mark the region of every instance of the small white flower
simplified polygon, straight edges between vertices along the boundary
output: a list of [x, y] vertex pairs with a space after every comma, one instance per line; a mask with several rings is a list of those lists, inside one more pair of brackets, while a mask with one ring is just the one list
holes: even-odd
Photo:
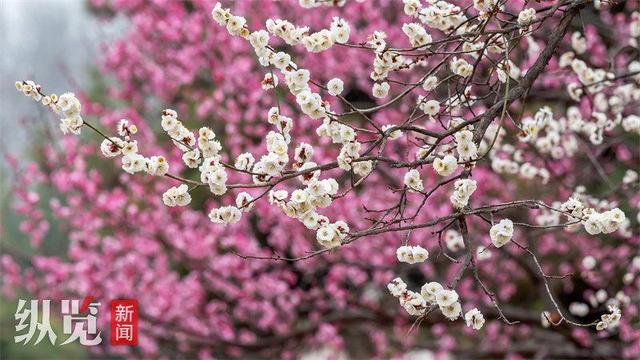
[[499, 223], [492, 226], [490, 230], [490, 235], [493, 245], [499, 248], [501, 247], [511, 240], [514, 230], [512, 221], [508, 219], [502, 219]]
[[399, 277], [394, 279], [387, 285], [387, 287], [391, 294], [395, 297], [399, 297], [406, 291], [407, 287], [406, 283], [400, 278]]
[[320, 245], [326, 248], [331, 248], [336, 247], [340, 245], [340, 238], [335, 228], [329, 225], [327, 225], [318, 229], [316, 233], [316, 238]]
[[327, 88], [330, 95], [335, 96], [339, 95], [343, 92], [344, 86], [344, 84], [342, 80], [338, 78], [332, 78], [327, 84]]
[[440, 283], [436, 282], [430, 282], [425, 284], [424, 284], [421, 289], [421, 295], [425, 298], [427, 302], [431, 303], [435, 303], [436, 301], [436, 294], [444, 289], [443, 288], [443, 287]]
[[464, 317], [467, 327], [471, 327], [475, 330], [480, 330], [484, 324], [485, 322], [484, 316], [482, 314], [477, 308], [473, 308], [473, 309], [467, 312]]
[[404, 184], [408, 187], [410, 192], [411, 191], [420, 192], [424, 190], [424, 185], [419, 173], [415, 168], [411, 170], [405, 174], [404, 179]]
[[177, 187], [172, 187], [167, 190], [162, 196], [164, 204], [170, 207], [180, 206], [184, 206], [188, 205], [191, 201], [191, 197], [188, 191], [188, 187], [186, 184], [182, 184]]
[[452, 290], [444, 290], [444, 289], [439, 291], [435, 293], [436, 302], [438, 306], [443, 307], [451, 305], [458, 301], [459, 297], [456, 291]]
[[373, 86], [373, 96], [377, 98], [385, 98], [388, 94], [389, 88], [390, 90], [390, 85], [386, 82], [382, 82], [384, 83], [375, 83]]
[[444, 306], [439, 306], [440, 309], [444, 316], [448, 318], [451, 322], [455, 320], [461, 315], [462, 311], [461, 305], [459, 302], [455, 302], [451, 304]]
[[427, 91], [431, 91], [435, 89], [438, 84], [438, 79], [437, 77], [432, 75], [433, 76], [430, 76], [426, 79], [425, 80], [423, 84], [423, 89]]
[[237, 195], [236, 200], [236, 207], [243, 211], [247, 212], [253, 208], [255, 204], [255, 202], [253, 202], [253, 198], [249, 193], [245, 192], [241, 192]]
[[455, 172], [458, 166], [457, 159], [451, 155], [447, 155], [443, 158], [435, 158], [433, 162], [433, 167], [436, 172], [437, 173], [442, 176], [448, 176]]
[[535, 20], [536, 16], [536, 10], [533, 8], [527, 8], [525, 9], [524, 9], [519, 13], [517, 21], [519, 25], [523, 26], [528, 25]]
[[103, 140], [100, 147], [102, 154], [106, 157], [113, 157], [121, 153], [121, 149], [124, 145], [124, 142], [120, 138], [116, 137], [111, 137], [108, 139]]
[[148, 174], [156, 176], [164, 176], [168, 172], [169, 168], [169, 164], [163, 156], [153, 156], [148, 159], [146, 164], [147, 166], [146, 170]]

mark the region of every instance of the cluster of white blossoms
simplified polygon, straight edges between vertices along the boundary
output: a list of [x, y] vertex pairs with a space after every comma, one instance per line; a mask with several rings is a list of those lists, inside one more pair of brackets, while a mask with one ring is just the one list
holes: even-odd
[[429, 255], [428, 251], [420, 246], [402, 246], [397, 249], [396, 253], [398, 261], [407, 263], [412, 264], [421, 263], [427, 260]]
[[514, 229], [513, 222], [508, 219], [503, 219], [498, 223], [493, 225], [490, 230], [490, 236], [492, 243], [495, 247], [499, 248], [503, 246], [510, 241], [513, 235]]
[[[332, 138], [333, 143], [343, 144], [337, 160], [341, 169], [353, 171], [356, 175], [365, 176], [371, 172], [374, 164], [370, 161], [357, 161], [361, 145], [356, 139], [355, 131], [350, 127], [333, 120], [327, 115], [330, 110], [329, 103], [322, 100], [320, 94], [313, 92], [309, 85], [311, 73], [306, 69], [299, 68], [291, 60], [291, 56], [283, 51], [275, 52], [268, 47], [269, 33], [281, 38], [289, 45], [304, 44], [308, 51], [317, 52], [329, 47], [335, 42], [344, 43], [348, 41], [350, 30], [348, 23], [342, 19], [335, 17], [330, 28], [307, 36], [309, 28], [299, 28], [284, 20], [267, 20], [266, 27], [268, 31], [260, 30], [251, 32], [246, 36], [259, 58], [260, 63], [264, 66], [272, 65], [284, 74], [285, 82], [290, 91], [296, 98], [296, 102], [303, 113], [314, 119], [323, 119], [323, 123], [315, 130], [319, 136]], [[291, 120], [281, 115], [276, 108], [272, 108], [269, 115], [269, 122], [276, 125], [281, 133], [281, 135], [271, 131], [267, 137], [269, 154], [262, 157], [255, 165], [252, 171], [260, 174], [254, 176], [254, 183], [265, 183], [272, 177], [280, 175], [289, 160], [287, 155], [290, 138]], [[212, 13], [215, 20], [221, 25], [225, 25], [233, 16], [228, 9], [223, 9], [217, 4]], [[344, 84], [338, 79], [332, 79], [327, 86], [330, 95], [337, 96], [342, 92]], [[318, 165], [302, 161], [294, 164], [300, 170], [310, 169]], [[312, 173], [315, 178], [319, 175], [318, 171]]]
[[415, 23], [410, 23], [402, 25], [402, 31], [406, 34], [409, 39], [412, 46], [417, 47], [421, 46], [426, 45], [432, 42], [432, 38], [427, 32], [421, 24]]
[[60, 116], [60, 129], [65, 134], [71, 133], [77, 135], [81, 133], [81, 128], [84, 123], [81, 114], [81, 104], [74, 93], [68, 92], [61, 95], [59, 97], [55, 94], [47, 95], [43, 96], [41, 92], [41, 86], [30, 80], [24, 81], [16, 81], [15, 84], [16, 89], [44, 106], [48, 106], [52, 111]]
[[224, 225], [237, 223], [241, 218], [241, 211], [238, 207], [232, 206], [223, 206], [219, 208], [214, 208], [209, 212], [209, 217], [212, 222], [216, 224], [224, 224]]
[[468, 205], [469, 198], [477, 188], [476, 181], [471, 179], [460, 179], [455, 181], [454, 186], [454, 190], [450, 198], [451, 202], [456, 209], [461, 209]]
[[408, 189], [409, 191], [414, 192], [420, 192], [424, 190], [424, 185], [419, 173], [417, 169], [413, 169], [409, 171], [404, 175], [404, 184]]
[[616, 306], [610, 304], [609, 309], [610, 313], [601, 315], [601, 321], [597, 322], [596, 329], [600, 331], [608, 328], [615, 327], [618, 325], [621, 318], [621, 313], [620, 309]]
[[[618, 208], [617, 208], [599, 213], [592, 209], [586, 220], [583, 224], [585, 229], [589, 234], [594, 235], [602, 233], [606, 234], [614, 232], [618, 230], [620, 226], [626, 219], [624, 212]], [[588, 214], [590, 211], [586, 209], [585, 214]]]
[[[585, 134], [593, 145], [598, 145], [602, 143], [604, 133], [612, 130], [619, 124], [625, 131], [640, 134], [640, 120], [636, 114], [630, 114], [624, 117], [622, 113], [625, 107], [640, 100], [640, 77], [634, 77], [636, 82], [613, 86], [614, 73], [604, 69], [592, 68], [583, 60], [576, 58], [576, 54], [582, 54], [586, 49], [586, 39], [579, 33], [574, 33], [572, 37], [573, 51], [562, 54], [559, 60], [559, 67], [568, 68], [577, 76], [579, 83], [568, 83], [567, 92], [573, 101], [580, 102], [583, 96], [588, 95], [591, 103], [590, 114], [584, 114], [576, 107], [567, 108], [566, 120], [561, 118], [553, 131], [559, 134], [554, 137], [558, 143], [570, 134]], [[640, 70], [640, 62], [632, 61], [628, 66], [628, 73], [634, 73]]]
[[[481, 144], [480, 149], [481, 152], [486, 152], [488, 145], [493, 142], [493, 146], [489, 151], [489, 156], [491, 163], [491, 167], [494, 172], [501, 174], [516, 175], [522, 179], [531, 180], [539, 180], [544, 184], [548, 183], [550, 176], [549, 170], [544, 167], [538, 167], [534, 165], [526, 159], [524, 151], [509, 143], [502, 142], [505, 132], [502, 128], [496, 137], [495, 127], [498, 125], [490, 126]], [[563, 149], [570, 149], [577, 148], [577, 143], [575, 137], [568, 137], [566, 142], [562, 142]], [[532, 122], [532, 118], [527, 118], [523, 120], [523, 124]], [[521, 139], [527, 136], [524, 134]]]
[[420, 0], [403, 0], [405, 14], [413, 17], [430, 27], [446, 32], [451, 31], [459, 27], [468, 19], [460, 7], [445, 1], [429, 1], [427, 2], [429, 6], [423, 8]]
[[321, 6], [343, 6], [346, 2], [346, 0], [334, 0], [330, 1], [322, 0], [299, 0], [299, 4], [301, 7], [309, 9]]
[[164, 204], [170, 207], [180, 206], [184, 206], [188, 205], [191, 201], [191, 197], [188, 191], [188, 186], [185, 184], [181, 184], [180, 186], [174, 187], [169, 188], [162, 196]]
[[[381, 31], [376, 31], [367, 37], [367, 45], [371, 46], [374, 50], [375, 54], [373, 62], [373, 70], [370, 75], [370, 78], [375, 81], [382, 81], [386, 79], [389, 73], [400, 68], [405, 65], [405, 59], [400, 53], [387, 48], [386, 39], [387, 35]], [[378, 97], [385, 97], [388, 90], [388, 84], [377, 89], [379, 92], [384, 90], [384, 96], [375, 96]]]
[[[595, 208], [587, 206], [579, 199], [581, 193], [577, 192], [565, 202], [559, 205], [559, 209], [563, 212], [569, 215], [570, 219], [579, 219], [585, 229], [589, 234], [594, 235], [602, 233], [607, 234], [614, 232], [620, 229], [624, 226], [628, 226], [628, 221], [623, 211], [616, 207], [599, 213]], [[559, 222], [559, 219], [552, 219], [551, 223]]]
[[464, 78], [471, 76], [473, 72], [473, 66], [464, 59], [462, 58], [454, 57], [450, 63], [450, 68], [453, 73]]
[[464, 162], [469, 161], [475, 160], [478, 156], [478, 147], [473, 141], [473, 133], [469, 130], [462, 130], [457, 132], [454, 136], [456, 143], [456, 149], [458, 153], [459, 160]]
[[[445, 317], [452, 321], [458, 319], [462, 313], [462, 309], [457, 291], [445, 289], [439, 282], [428, 282], [421, 287], [420, 293], [408, 290], [407, 285], [401, 278], [395, 278], [386, 286], [393, 296], [399, 299], [401, 305], [411, 316], [422, 316], [430, 306], [437, 306]], [[465, 315], [465, 320], [468, 326], [478, 331], [484, 324], [484, 317], [475, 307]]]
[[526, 8], [521, 11], [518, 15], [517, 21], [519, 25], [523, 26], [531, 24], [535, 19], [536, 17], [536, 10], [533, 8]]
[[[584, 186], [578, 186], [569, 199], [563, 203], [557, 201], [552, 203], [551, 207], [557, 210], [543, 209], [536, 219], [537, 224], [547, 226], [556, 226], [561, 224], [561, 216], [566, 215], [567, 221], [574, 224], [565, 227], [565, 231], [573, 232], [578, 231], [582, 226], [590, 234], [594, 235], [602, 233], [607, 234], [617, 231], [620, 236], [627, 238], [632, 237], [631, 223], [622, 210], [617, 207], [617, 203], [595, 198], [587, 195], [586, 190]], [[634, 177], [633, 173], [629, 173], [628, 180], [634, 181]], [[622, 186], [626, 186], [623, 180]]]

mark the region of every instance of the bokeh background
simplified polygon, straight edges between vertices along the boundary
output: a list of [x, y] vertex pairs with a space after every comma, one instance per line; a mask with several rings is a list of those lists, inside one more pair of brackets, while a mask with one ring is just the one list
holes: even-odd
[[[194, 205], [186, 209], [166, 209], [158, 198], [168, 183], [123, 175], [117, 164], [94, 155], [99, 141], [91, 134], [61, 140], [55, 117], [15, 92], [15, 79], [32, 79], [52, 92], [75, 91], [81, 95], [88, 119], [110, 130], [121, 116], [129, 118], [139, 127], [148, 152], [164, 154], [170, 146], [157, 127], [159, 110], [175, 106], [190, 127], [212, 125], [232, 153], [264, 148], [261, 138], [268, 128], [263, 118], [274, 101], [257, 86], [263, 75], [244, 40], [232, 38], [209, 18], [212, 1], [0, 0], [0, 48], [4, 50], [0, 65], [1, 239], [2, 255], [9, 255], [19, 266], [36, 269], [19, 277], [3, 262], [4, 282], [23, 281], [27, 288], [0, 297], [0, 358], [109, 358], [123, 356], [193, 358], [206, 355], [255, 357], [258, 350], [271, 357], [319, 356], [386, 357], [403, 353], [418, 358], [430, 357], [434, 348], [461, 358], [476, 356], [488, 358], [547, 356], [539, 348], [548, 346], [552, 354], [581, 357], [631, 354], [640, 347], [637, 308], [626, 316], [622, 331], [603, 335], [585, 329], [551, 331], [541, 326], [540, 311], [550, 308], [521, 253], [503, 250], [483, 270], [511, 315], [524, 323], [519, 327], [506, 327], [494, 320], [479, 335], [437, 319], [407, 336], [411, 321], [385, 290], [385, 284], [398, 274], [416, 288], [431, 278], [451, 278], [457, 267], [442, 263], [413, 267], [396, 264], [395, 251], [399, 240], [395, 235], [379, 236], [335, 254], [299, 264], [251, 262], [239, 259], [233, 252], [268, 255], [274, 252], [295, 256], [316, 248], [312, 233], [267, 206], [256, 209], [261, 218], [249, 217], [236, 227], [221, 229], [209, 223], [204, 210], [217, 204], [206, 191], [193, 193]], [[150, 316], [164, 314], [166, 323], [150, 321], [139, 353], [90, 353], [83, 346], [14, 345], [15, 296], [55, 298], [83, 293], [92, 287], [105, 297], [136, 296]], [[637, 295], [631, 300], [637, 305], [639, 281], [624, 285], [621, 280], [638, 250], [637, 193], [620, 200], [631, 221], [632, 236], [592, 237], [561, 233], [557, 236], [533, 231], [521, 235], [540, 250], [549, 272], [564, 273], [575, 269], [575, 276], [553, 286], [566, 308], [575, 301], [584, 302], [604, 287], [612, 298], [620, 288]], [[240, 1], [230, 3], [257, 28], [267, 16], [282, 17], [320, 29], [339, 13], [359, 27], [359, 41], [374, 29], [389, 27], [390, 40], [405, 39], [397, 24], [403, 22], [401, 0], [347, 5], [346, 10], [322, 8], [312, 15], [291, 2]], [[369, 94], [370, 53], [338, 51], [301, 57], [301, 62], [327, 79], [337, 75], [345, 79], [346, 97], [362, 108], [375, 102]], [[499, 197], [566, 199], [571, 194], [558, 186], [551, 190], [478, 170], [484, 189], [477, 194], [479, 204]], [[593, 155], [601, 160], [611, 183], [619, 184], [627, 169], [639, 167], [638, 137], [625, 134]], [[364, 200], [378, 206], [387, 200], [377, 189], [390, 188], [399, 174], [371, 178], [372, 186], [335, 205], [335, 212], [363, 228], [366, 224], [352, 201]], [[595, 176], [590, 160], [585, 156], [557, 165], [569, 182], [578, 178], [593, 195], [610, 195], [610, 184]], [[628, 1], [602, 20], [591, 8], [582, 14], [590, 35], [612, 41], [607, 25], [628, 19], [635, 5]], [[460, 283], [464, 299], [494, 317], [486, 298], [470, 278]], [[541, 82], [554, 90], [554, 101], [568, 102], [562, 91], [563, 78], [556, 74], [557, 62]], [[435, 199], [427, 218], [450, 211], [446, 193]], [[545, 89], [525, 107], [530, 114], [549, 101]], [[604, 303], [596, 303], [580, 321], [591, 321], [607, 311]], [[217, 341], [211, 346], [186, 346], [194, 334]], [[401, 118], [401, 112], [391, 111], [374, 114], [384, 124]], [[413, 234], [412, 241], [428, 243], [433, 254], [438, 250], [428, 235]], [[592, 271], [582, 265], [586, 255], [597, 257], [598, 267]], [[314, 128], [295, 127], [304, 142]], [[179, 153], [169, 150], [170, 163], [179, 163]], [[319, 150], [319, 158], [334, 156], [330, 150]], [[295, 106], [282, 102], [285, 110], [295, 115]], [[487, 226], [475, 224], [481, 234], [488, 234]], [[576, 21], [571, 30], [583, 31], [581, 21]], [[479, 235], [477, 241], [488, 244], [488, 237]], [[513, 1], [514, 8], [522, 7], [522, 1]], [[514, 221], [525, 215], [513, 212]], [[523, 55], [522, 65], [532, 61]], [[601, 339], [595, 351], [593, 339]]]

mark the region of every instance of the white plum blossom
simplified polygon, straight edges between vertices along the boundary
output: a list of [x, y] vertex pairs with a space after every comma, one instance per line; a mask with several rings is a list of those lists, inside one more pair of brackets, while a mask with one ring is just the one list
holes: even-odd
[[503, 219], [498, 223], [493, 225], [490, 230], [490, 237], [493, 245], [499, 248], [503, 246], [510, 241], [513, 235], [514, 228], [511, 220], [507, 219]]
[[528, 25], [535, 20], [536, 16], [536, 10], [533, 8], [526, 8], [521, 11], [518, 15], [518, 19], [517, 20], [518, 24], [522, 26]]
[[406, 291], [407, 287], [406, 283], [400, 278], [394, 278], [387, 286], [391, 294], [395, 297], [399, 297]]
[[343, 82], [341, 79], [337, 78], [333, 78], [327, 83], [327, 87], [329, 94], [333, 96], [337, 96], [341, 94], [343, 92], [344, 86]]
[[456, 291], [452, 290], [444, 290], [444, 289], [439, 291], [435, 293], [436, 302], [438, 306], [443, 307], [451, 305], [457, 302], [459, 298], [459, 297]]
[[466, 61], [465, 59], [461, 58], [454, 57], [450, 63], [450, 68], [453, 73], [464, 78], [468, 77], [472, 74], [473, 70], [473, 66]]
[[427, 260], [429, 255], [428, 251], [420, 246], [402, 246], [397, 249], [396, 253], [397, 255], [398, 261], [407, 263], [412, 264], [419, 263], [423, 262]]
[[473, 308], [473, 309], [467, 312], [464, 317], [467, 326], [472, 328], [475, 330], [480, 330], [484, 324], [485, 320], [483, 315], [477, 308]]
[[471, 179], [458, 179], [454, 184], [454, 190], [450, 198], [451, 201], [455, 208], [461, 209], [467, 206], [470, 197], [476, 189], [477, 187], [476, 181]]
[[424, 185], [419, 173], [416, 169], [412, 169], [405, 174], [404, 179], [404, 183], [410, 191], [416, 192], [420, 192], [424, 190]]
[[216, 208], [212, 209], [209, 214], [209, 218], [213, 223], [227, 225], [236, 223], [240, 220], [242, 215], [241, 210], [234, 206], [222, 206], [224, 207]]
[[164, 204], [170, 207], [180, 206], [184, 206], [188, 205], [191, 201], [191, 197], [188, 191], [188, 186], [185, 184], [178, 185], [180, 186], [170, 188], [164, 193], [162, 197]]
[[446, 155], [442, 158], [435, 158], [433, 162], [433, 167], [436, 173], [442, 176], [448, 176], [454, 173], [458, 166], [457, 160], [454, 156], [450, 155]]
[[373, 86], [373, 96], [377, 98], [383, 98], [387, 97], [390, 87], [390, 86], [387, 82], [384, 82], [380, 83], [375, 83]]

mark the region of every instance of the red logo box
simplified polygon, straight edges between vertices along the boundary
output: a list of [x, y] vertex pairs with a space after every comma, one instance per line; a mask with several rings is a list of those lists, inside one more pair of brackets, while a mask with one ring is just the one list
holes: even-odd
[[138, 304], [137, 300], [131, 299], [124, 299], [122, 300], [113, 300], [110, 305], [111, 319], [111, 345], [138, 345]]

